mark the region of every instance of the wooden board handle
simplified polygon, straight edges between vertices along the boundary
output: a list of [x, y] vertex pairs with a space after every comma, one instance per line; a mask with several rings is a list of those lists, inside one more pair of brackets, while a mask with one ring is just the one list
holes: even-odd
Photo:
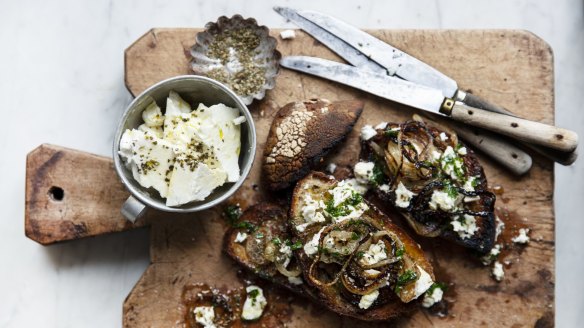
[[453, 107], [451, 113], [451, 117], [460, 122], [514, 138], [528, 143], [542, 146], [564, 152], [571, 152], [575, 150], [578, 144], [578, 137], [576, 133], [572, 131], [541, 123], [501, 114], [465, 105], [463, 103], [457, 102]]
[[25, 233], [27, 237], [44, 245], [52, 243], [132, 229], [146, 224], [146, 220], [138, 220], [134, 225], [122, 217], [120, 209], [129, 194], [123, 186], [115, 173], [112, 160], [109, 158], [46, 144], [40, 146], [28, 154], [26, 168], [25, 225]]
[[[560, 164], [565, 165], [570, 165], [574, 163], [578, 156], [576, 152], [572, 152], [568, 153], [555, 151], [544, 147], [522, 143], [524, 147], [525, 146], [541, 155], [542, 155]], [[509, 111], [504, 108], [491, 103], [475, 95], [469, 93], [465, 93], [465, 97], [462, 101], [467, 105], [473, 107], [483, 109], [490, 111], [508, 115], [518, 117], [518, 116]]]

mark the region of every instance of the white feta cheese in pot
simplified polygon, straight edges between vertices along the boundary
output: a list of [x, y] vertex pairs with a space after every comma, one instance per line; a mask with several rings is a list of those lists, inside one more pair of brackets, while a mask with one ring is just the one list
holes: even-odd
[[435, 287], [430, 289], [429, 291], [425, 293], [422, 304], [423, 307], [428, 308], [441, 301], [443, 297], [443, 290], [439, 286], [435, 286]]
[[280, 32], [280, 37], [284, 40], [294, 39], [296, 35], [294, 30], [288, 29], [290, 30], [285, 30]]
[[150, 105], [149, 104], [142, 113], [142, 117], [146, 125], [150, 127], [162, 127], [165, 119], [159, 106], [153, 101]]
[[195, 319], [197, 323], [201, 324], [204, 328], [214, 328], [216, 327], [213, 321], [215, 317], [214, 310], [212, 306], [199, 306], [201, 307], [196, 307], [193, 311], [195, 315]]
[[139, 126], [138, 129], [139, 130], [147, 134], [155, 136], [160, 139], [164, 138], [164, 133], [162, 127], [152, 127], [145, 124], [143, 124]]
[[241, 243], [245, 241], [246, 240], [248, 236], [247, 233], [243, 232], [238, 232], [234, 241], [237, 243]]
[[288, 277], [288, 281], [292, 284], [296, 285], [300, 285], [303, 284], [303, 281], [301, 277]]
[[476, 219], [473, 215], [463, 214], [462, 216], [458, 216], [458, 218], [450, 222], [453, 228], [453, 231], [457, 232], [459, 236], [463, 239], [467, 239], [473, 236], [479, 229], [476, 223]]
[[364, 252], [362, 256], [359, 260], [359, 263], [364, 266], [368, 266], [376, 264], [381, 261], [387, 259], [386, 247], [384, 241], [380, 240], [376, 243], [370, 245], [368, 249]]
[[503, 266], [500, 262], [496, 261], [493, 266], [492, 270], [492, 274], [495, 280], [499, 282], [503, 280], [504, 276], [504, 273]]
[[406, 208], [410, 205], [410, 201], [415, 194], [406, 188], [401, 181], [400, 181], [397, 188], [396, 187], [395, 194], [396, 196], [395, 205], [402, 208]]
[[373, 170], [375, 166], [376, 165], [372, 162], [358, 162], [354, 167], [354, 174], [356, 178], [360, 183], [367, 184], [370, 182], [373, 176]]
[[417, 268], [419, 272], [419, 276], [416, 281], [414, 290], [415, 294], [414, 298], [418, 298], [419, 296], [423, 294], [433, 285], [434, 281], [433, 281], [431, 276], [423, 269], [419, 266], [417, 266]]
[[359, 303], [359, 308], [364, 309], [368, 309], [375, 301], [378, 297], [379, 296], [379, 292], [378, 290], [374, 290], [374, 291], [368, 294], [362, 296]]
[[188, 203], [192, 201], [201, 201], [210, 195], [213, 190], [222, 185], [226, 180], [226, 176], [225, 172], [219, 169], [211, 169], [205, 163], [200, 163], [193, 169], [187, 165], [182, 165], [177, 163], [174, 167], [170, 181], [166, 203], [167, 206], [176, 206]]
[[235, 125], [239, 125], [245, 122], [246, 122], [246, 117], [244, 116], [240, 116], [234, 119], [233, 120], [233, 124]]
[[452, 212], [457, 206], [457, 198], [453, 198], [446, 192], [438, 190], [434, 190], [432, 194], [431, 199], [429, 203], [429, 207], [433, 210], [437, 210], [439, 209], [446, 212]]
[[372, 138], [377, 135], [377, 133], [375, 129], [370, 125], [366, 125], [362, 127], [360, 136], [362, 140], [366, 141]]
[[527, 234], [529, 233], [529, 229], [524, 228], [520, 228], [519, 230], [519, 234], [516, 236], [512, 238], [512, 240], [514, 243], [523, 244], [527, 244], [530, 240], [529, 236]]
[[245, 320], [255, 320], [259, 318], [263, 313], [264, 309], [267, 304], [267, 300], [264, 296], [263, 291], [260, 287], [253, 285], [249, 285], [246, 289], [247, 296], [243, 306], [241, 317]]

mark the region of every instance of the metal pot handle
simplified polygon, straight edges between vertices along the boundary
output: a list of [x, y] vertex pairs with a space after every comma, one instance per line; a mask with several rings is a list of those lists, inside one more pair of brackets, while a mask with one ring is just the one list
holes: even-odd
[[122, 206], [121, 211], [122, 215], [128, 220], [133, 223], [145, 214], [147, 210], [147, 206], [142, 203], [132, 196], [129, 196]]

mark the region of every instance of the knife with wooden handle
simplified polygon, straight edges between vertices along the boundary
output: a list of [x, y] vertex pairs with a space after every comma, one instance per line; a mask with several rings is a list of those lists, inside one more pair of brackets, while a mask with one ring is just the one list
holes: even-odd
[[577, 134], [569, 130], [541, 123], [471, 107], [444, 96], [441, 90], [424, 86], [384, 74], [380, 74], [348, 65], [315, 57], [299, 56], [289, 56], [282, 59], [280, 63], [284, 67], [320, 77], [346, 85], [396, 102], [427, 111], [446, 115], [457, 121], [508, 136], [532, 144], [539, 145], [563, 152], [571, 152], [576, 149], [578, 142]]

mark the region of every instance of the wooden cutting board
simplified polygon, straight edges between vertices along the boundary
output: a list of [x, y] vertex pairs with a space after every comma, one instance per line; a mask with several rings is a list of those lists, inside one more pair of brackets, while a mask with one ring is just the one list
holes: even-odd
[[[25, 229], [28, 237], [44, 245], [150, 225], [151, 232], [151, 264], [124, 302], [124, 327], [183, 327], [185, 308], [182, 298], [185, 287], [199, 282], [223, 288], [239, 287], [242, 283], [237, 266], [220, 251], [225, 226], [219, 208], [192, 215], [172, 215], [153, 211], [133, 225], [123, 219], [119, 209], [128, 194], [115, 175], [111, 159], [50, 145], [41, 145], [27, 156]], [[395, 321], [396, 326], [538, 326], [554, 326], [554, 261], [553, 163], [534, 155], [534, 166], [522, 179], [511, 175], [480, 154], [490, 186], [500, 186], [497, 208], [507, 226], [508, 238], [520, 226], [530, 227], [532, 240], [527, 247], [506, 250], [505, 280], [499, 284], [489, 277], [489, 269], [481, 265], [472, 254], [438, 240], [419, 240], [436, 269], [438, 279], [451, 284], [446, 296], [450, 313], [443, 319], [419, 309], [412, 316]], [[372, 30], [372, 34], [412, 54], [456, 79], [462, 87], [532, 120], [554, 123], [553, 56], [549, 45], [531, 33], [513, 30]], [[275, 89], [268, 93], [265, 99], [250, 106], [257, 127], [258, 145], [255, 166], [240, 191], [230, 201], [240, 203], [244, 208], [264, 198], [265, 194], [260, 182], [261, 157], [269, 126], [278, 108], [289, 102], [317, 97], [333, 100], [359, 98], [365, 101], [365, 109], [354, 130], [332, 156], [331, 161], [341, 166], [355, 163], [358, 153], [358, 132], [363, 124], [376, 124], [382, 121], [402, 121], [411, 117], [413, 110], [330, 82], [282, 69]], [[159, 80], [181, 74], [190, 74], [189, 49], [194, 42], [197, 29], [152, 29], [125, 51], [125, 81], [130, 93], [136, 95]], [[337, 315], [297, 298], [285, 298], [292, 310], [279, 324], [291, 327], [369, 326]], [[328, 49], [304, 33], [297, 31], [297, 37], [289, 41], [279, 41], [278, 49], [285, 55], [308, 55], [338, 60]]]

